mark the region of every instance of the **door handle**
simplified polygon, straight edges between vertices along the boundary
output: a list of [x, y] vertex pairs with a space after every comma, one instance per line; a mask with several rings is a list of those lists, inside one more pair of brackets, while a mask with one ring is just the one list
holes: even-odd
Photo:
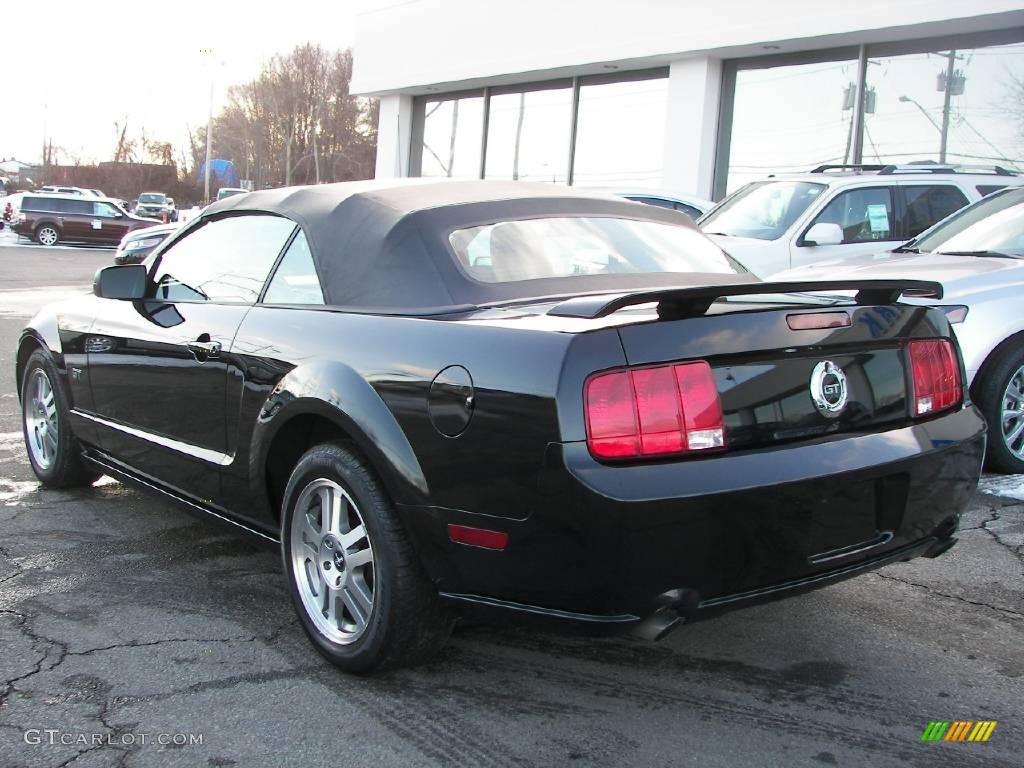
[[190, 351], [198, 357], [215, 357], [219, 356], [221, 349], [221, 343], [214, 341], [191, 341], [186, 345]]

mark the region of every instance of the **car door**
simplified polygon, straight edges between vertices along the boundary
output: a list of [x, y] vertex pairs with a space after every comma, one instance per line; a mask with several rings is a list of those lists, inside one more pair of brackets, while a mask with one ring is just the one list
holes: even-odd
[[209, 506], [220, 506], [221, 473], [234, 460], [227, 447], [226, 430], [228, 380], [241, 387], [239, 367], [230, 350], [235, 332], [260, 293], [270, 269], [294, 229], [294, 223], [282, 217], [259, 213], [213, 217], [203, 221], [161, 253], [150, 269], [147, 299], [139, 301], [104, 300], [85, 344], [99, 445], [111, 458]]
[[[790, 247], [791, 265], [793, 268], [820, 261], [845, 258], [890, 250], [906, 240], [899, 235], [894, 214], [893, 191], [890, 185], [849, 188], [838, 192], [812, 220], [800, 230]], [[843, 243], [832, 245], [812, 245], [804, 241], [805, 234], [817, 223], [839, 224], [843, 232]]]
[[952, 184], [933, 183], [929, 184], [900, 185], [897, 189], [897, 208], [902, 226], [904, 240], [908, 240], [917, 236], [936, 223], [969, 203], [968, 198], [960, 188]]
[[129, 230], [129, 221], [126, 216], [119, 212], [113, 204], [101, 201], [94, 201], [89, 203], [92, 207], [93, 219], [91, 223], [91, 232], [94, 240], [110, 244], [118, 244]]
[[57, 222], [61, 232], [61, 239], [70, 241], [85, 242], [92, 240], [92, 234], [89, 221], [92, 213], [91, 203], [83, 200], [68, 198], [53, 198], [53, 207], [57, 214]]

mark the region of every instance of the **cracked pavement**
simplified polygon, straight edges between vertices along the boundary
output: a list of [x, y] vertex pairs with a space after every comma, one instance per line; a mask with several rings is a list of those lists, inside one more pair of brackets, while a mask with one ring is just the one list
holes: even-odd
[[[785, 601], [750, 608], [684, 628], [657, 644], [625, 638], [591, 639], [495, 625], [461, 629], [432, 664], [366, 679], [343, 675], [320, 659], [301, 632], [284, 588], [277, 550], [182, 511], [165, 501], [105, 479], [89, 490], [43, 491], [34, 480], [24, 454], [13, 377], [14, 344], [25, 318], [16, 316], [52, 290], [33, 293], [32, 286], [87, 286], [94, 268], [109, 262], [111, 252], [3, 248], [0, 263], [0, 289], [0, 658], [0, 767], [311, 766], [340, 762], [350, 766], [744, 765], [815, 766], [1018, 766], [1024, 746], [1024, 500], [979, 492], [963, 520], [959, 544], [940, 559], [912, 561]], [[999, 723], [987, 744], [920, 744], [921, 731], [934, 719], [995, 719]], [[202, 744], [157, 744], [157, 734], [202, 734]], [[26, 744], [28, 729], [57, 729], [57, 743]], [[96, 742], [60, 744], [59, 734], [96, 736]]]

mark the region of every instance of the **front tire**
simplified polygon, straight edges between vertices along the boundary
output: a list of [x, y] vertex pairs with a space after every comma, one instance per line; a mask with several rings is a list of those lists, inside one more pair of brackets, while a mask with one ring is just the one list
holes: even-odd
[[974, 398], [989, 427], [986, 462], [990, 469], [1005, 473], [1024, 473], [1024, 348], [1013, 346], [1001, 351], [983, 373]]
[[49, 356], [37, 349], [28, 359], [22, 381], [23, 433], [32, 471], [45, 486], [56, 488], [89, 486], [102, 475], [84, 464], [80, 444], [71, 432], [66, 398], [61, 386], [56, 368]]
[[317, 650], [327, 659], [347, 672], [361, 672], [412, 665], [424, 661], [440, 649], [450, 633], [452, 620], [439, 601], [436, 590], [428, 580], [389, 498], [368, 465], [346, 445], [326, 444], [313, 447], [299, 461], [291, 475], [284, 494], [282, 521], [282, 557], [289, 590], [304, 629]]
[[60, 239], [60, 233], [56, 226], [48, 224], [44, 224], [36, 229], [35, 234], [35, 238], [38, 243], [45, 246], [52, 246], [57, 244]]

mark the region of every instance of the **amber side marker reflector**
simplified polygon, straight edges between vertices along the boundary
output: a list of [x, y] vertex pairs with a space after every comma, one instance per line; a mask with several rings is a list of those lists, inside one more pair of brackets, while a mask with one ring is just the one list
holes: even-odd
[[793, 314], [787, 315], [787, 324], [791, 330], [804, 330], [825, 329], [847, 327], [851, 326], [851, 319], [849, 313], [845, 311], [835, 311], [831, 312], [825, 312], [802, 314]]
[[494, 550], [504, 550], [508, 544], [508, 533], [484, 529], [448, 524], [448, 533], [452, 542]]

